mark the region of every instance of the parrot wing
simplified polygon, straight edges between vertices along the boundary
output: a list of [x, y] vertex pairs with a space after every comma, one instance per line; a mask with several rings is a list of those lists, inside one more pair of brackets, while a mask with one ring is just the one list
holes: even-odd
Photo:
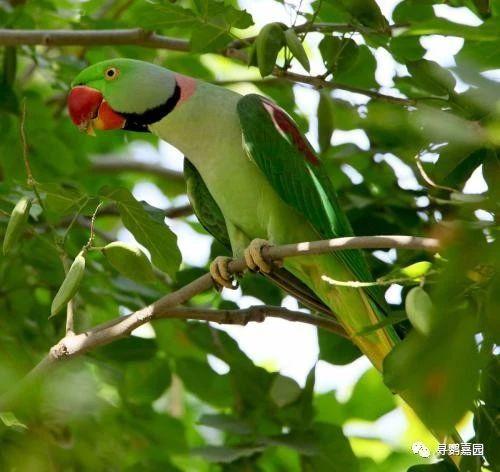
[[187, 191], [187, 196], [200, 223], [205, 229], [209, 233], [221, 244], [230, 251], [231, 249], [231, 244], [224, 217], [219, 207], [210, 193], [206, 185], [201, 176], [193, 164], [186, 158], [184, 158], [184, 176], [186, 181]]
[[[184, 174], [187, 186], [187, 194], [193, 208], [194, 212], [202, 226], [220, 243], [231, 252], [231, 244], [224, 217], [219, 207], [209, 191], [201, 176], [191, 162], [186, 157], [184, 160]], [[303, 283], [288, 271], [284, 269], [279, 269], [270, 274], [264, 274], [268, 278], [285, 291], [299, 300], [306, 306], [311, 309], [330, 316], [334, 315], [330, 309]]]
[[[268, 99], [255, 94], [249, 94], [240, 99], [237, 106], [245, 147], [250, 158], [254, 161], [283, 200], [302, 214], [312, 225], [322, 238], [327, 239], [354, 235], [352, 229], [338, 202], [336, 194], [323, 166], [310, 144], [287, 113]], [[372, 277], [362, 253], [356, 250], [335, 251], [335, 256], [350, 269], [354, 277], [361, 281], [371, 281]], [[366, 287], [367, 293], [379, 309], [386, 313], [386, 303], [378, 286]]]

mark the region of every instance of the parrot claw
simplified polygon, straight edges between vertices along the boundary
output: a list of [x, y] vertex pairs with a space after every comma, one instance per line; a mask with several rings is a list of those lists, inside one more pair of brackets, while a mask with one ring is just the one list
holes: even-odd
[[262, 254], [262, 249], [266, 247], [271, 247], [271, 244], [267, 241], [263, 239], [255, 239], [251, 241], [249, 246], [245, 249], [244, 254], [245, 261], [249, 269], [253, 271], [259, 271], [265, 273], [271, 273], [274, 265], [279, 267], [282, 265], [281, 261], [276, 261], [272, 262], [265, 260]]
[[224, 287], [230, 289], [234, 289], [238, 288], [238, 284], [235, 280], [233, 276], [228, 269], [228, 265], [233, 259], [229, 257], [217, 256], [211, 263], [209, 269], [210, 274], [216, 285], [220, 289]]

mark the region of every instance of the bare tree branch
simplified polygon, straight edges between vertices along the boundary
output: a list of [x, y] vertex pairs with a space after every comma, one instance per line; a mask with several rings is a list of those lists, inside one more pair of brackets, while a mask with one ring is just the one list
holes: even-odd
[[279, 78], [284, 78], [290, 81], [311, 85], [318, 89], [326, 88], [327, 89], [332, 89], [343, 90], [367, 96], [372, 98], [391, 103], [408, 106], [415, 106], [418, 102], [413, 99], [404, 98], [383, 94], [379, 92], [348, 85], [333, 81], [329, 81], [320, 76], [308, 76], [288, 71], [285, 71], [279, 68], [275, 68], [273, 75]]
[[100, 160], [92, 163], [91, 170], [101, 173], [132, 172], [143, 173], [150, 174], [176, 181], [183, 181], [184, 177], [182, 173], [172, 170], [162, 166], [138, 161], [132, 161], [122, 160], [118, 161], [108, 160]]
[[[133, 45], [151, 48], [188, 52], [190, 48], [189, 41], [160, 35], [138, 28], [136, 29], [87, 30], [26, 30], [0, 29], [0, 46], [24, 45], [71, 46]], [[273, 75], [293, 82], [311, 85], [319, 89], [323, 88], [345, 90], [388, 102], [406, 106], [417, 104], [416, 100], [391, 96], [375, 91], [326, 80], [320, 76], [307, 76], [283, 70], [277, 67], [274, 71]], [[237, 40], [227, 46], [221, 53], [226, 56], [240, 61], [247, 62], [247, 54], [241, 49], [252, 43], [256, 37], [251, 37], [244, 39]], [[360, 31], [359, 26], [324, 23], [319, 23], [312, 26], [301, 25], [295, 28], [298, 32], [311, 31]], [[400, 26], [392, 25], [393, 29]]]
[[146, 31], [140, 28], [135, 29], [87, 30], [28, 30], [0, 29], [0, 45], [4, 46], [27, 45], [60, 46], [93, 46], [116, 45], [135, 45], [149, 48], [166, 49], [178, 51], [189, 51], [189, 41], [158, 35], [152, 32]]
[[[190, 51], [189, 41], [160, 35], [140, 28], [133, 29], [89, 30], [68, 30], [62, 29], [40, 30], [0, 29], [0, 46], [28, 45], [61, 46], [92, 46], [115, 45], [134, 45], [151, 48], [181, 51]], [[309, 32], [344, 32], [381, 33], [375, 30], [358, 25], [333, 23], [307, 23], [294, 27], [297, 33]], [[238, 39], [228, 45], [227, 49], [241, 49], [253, 43], [257, 37], [253, 37]], [[391, 28], [397, 28], [402, 25], [391, 25]]]
[[[198, 319], [225, 323], [229, 322], [243, 324], [249, 321], [262, 321], [263, 315], [278, 317], [292, 321], [307, 322], [316, 326], [327, 329], [341, 335], [346, 333], [334, 318], [330, 319], [282, 309], [277, 307], [254, 307], [247, 310], [229, 310], [215, 311], [192, 308], [174, 308], [184, 303], [197, 294], [206, 291], [214, 285], [211, 276], [207, 273], [176, 291], [168, 294], [151, 304], [127, 316], [121, 317], [96, 326], [84, 332], [65, 337], [52, 347], [47, 355], [21, 382], [0, 398], [0, 411], [16, 399], [25, 386], [38, 378], [59, 361], [79, 356], [93, 349], [129, 335], [133, 330], [146, 323], [156, 319], [165, 318]], [[370, 248], [395, 248], [436, 251], [440, 248], [439, 240], [429, 238], [423, 238], [408, 236], [385, 236], [346, 237], [312, 242], [305, 242], [280, 246], [271, 246], [263, 250], [263, 256], [271, 261], [289, 257], [326, 253], [338, 250]], [[231, 262], [228, 268], [231, 273], [241, 273], [247, 268], [243, 258]]]
[[183, 205], [175, 206], [165, 209], [165, 217], [173, 219], [191, 215], [193, 214], [193, 209], [191, 205], [190, 204], [187, 204]]
[[[166, 218], [174, 219], [184, 217], [193, 214], [193, 208], [189, 203], [184, 205], [172, 206], [167, 208], [163, 210]], [[119, 212], [115, 204], [111, 204], [101, 209], [98, 216], [118, 216]], [[88, 228], [89, 220], [83, 216], [83, 219], [77, 221], [80, 225]], [[68, 220], [63, 220], [62, 224], [66, 225]], [[84, 219], [87, 223], [82, 223]], [[105, 237], [104, 239], [109, 239]]]

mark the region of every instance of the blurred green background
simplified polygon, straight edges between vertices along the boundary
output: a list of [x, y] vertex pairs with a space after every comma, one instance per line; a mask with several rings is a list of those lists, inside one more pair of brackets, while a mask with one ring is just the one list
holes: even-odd
[[[393, 322], [409, 333], [387, 360], [384, 378], [374, 371], [349, 342], [305, 325], [268, 321], [258, 326], [224, 328], [214, 324], [167, 319], [141, 328], [131, 336], [64, 364], [42, 381], [24, 388], [13, 406], [0, 404], [0, 470], [10, 471], [436, 471], [457, 470], [450, 462], [438, 462], [436, 440], [390, 392], [411, 388], [420, 417], [439, 431], [457, 426], [465, 441], [484, 444], [484, 456], [463, 456], [460, 471], [500, 470], [499, 378], [500, 291], [497, 211], [500, 185], [500, 2], [496, 0], [378, 0], [260, 1], [0, 0], [0, 28], [30, 30], [126, 29], [138, 27], [188, 41], [190, 53], [128, 45], [70, 46], [3, 45], [0, 31], [0, 236], [2, 240], [14, 205], [23, 196], [33, 200], [27, 225], [7, 255], [0, 255], [0, 394], [12, 388], [64, 334], [64, 315], [49, 319], [51, 302], [64, 277], [61, 254], [71, 261], [88, 240], [90, 219], [100, 201], [104, 202], [96, 218], [96, 245], [118, 239], [133, 242], [147, 232], [165, 243], [169, 257], [153, 257], [157, 276], [152, 281], [134, 280], [126, 270], [118, 270], [99, 251], [88, 254], [84, 279], [75, 298], [76, 330], [80, 331], [142, 307], [205, 273], [209, 259], [224, 252], [206, 233], [188, 208], [179, 152], [145, 133], [102, 132], [93, 138], [79, 132], [67, 115], [64, 105], [71, 80], [85, 65], [113, 57], [129, 57], [148, 61], [246, 93], [256, 92], [270, 97], [292, 114], [321, 156], [357, 235], [401, 234], [438, 237], [446, 247], [438, 256], [416, 251], [395, 250], [366, 252], [374, 275], [387, 287], [386, 297], [394, 310]], [[297, 308], [296, 302], [259, 276], [246, 275], [237, 293], [209, 291], [190, 301], [196, 307], [237, 308], [259, 303]], [[295, 27], [309, 60], [282, 44], [266, 44], [267, 55], [257, 63], [251, 40], [242, 44], [237, 57], [226, 48], [239, 38], [252, 38], [271, 21]], [[120, 209], [138, 206], [144, 220], [139, 229], [122, 222]], [[23, 112], [26, 150], [40, 201], [27, 181], [20, 130]], [[425, 459], [410, 452], [413, 441], [424, 441], [432, 455]], [[119, 198], [107, 197], [120, 187]]]

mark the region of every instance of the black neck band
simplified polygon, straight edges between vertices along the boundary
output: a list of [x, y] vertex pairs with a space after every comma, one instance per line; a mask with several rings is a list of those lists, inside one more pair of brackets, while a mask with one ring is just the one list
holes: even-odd
[[123, 129], [132, 131], [149, 132], [148, 125], [158, 122], [172, 111], [180, 100], [181, 92], [179, 85], [176, 83], [173, 95], [162, 104], [154, 108], [147, 110], [142, 113], [127, 113], [119, 112], [119, 114], [125, 118], [126, 122]]

